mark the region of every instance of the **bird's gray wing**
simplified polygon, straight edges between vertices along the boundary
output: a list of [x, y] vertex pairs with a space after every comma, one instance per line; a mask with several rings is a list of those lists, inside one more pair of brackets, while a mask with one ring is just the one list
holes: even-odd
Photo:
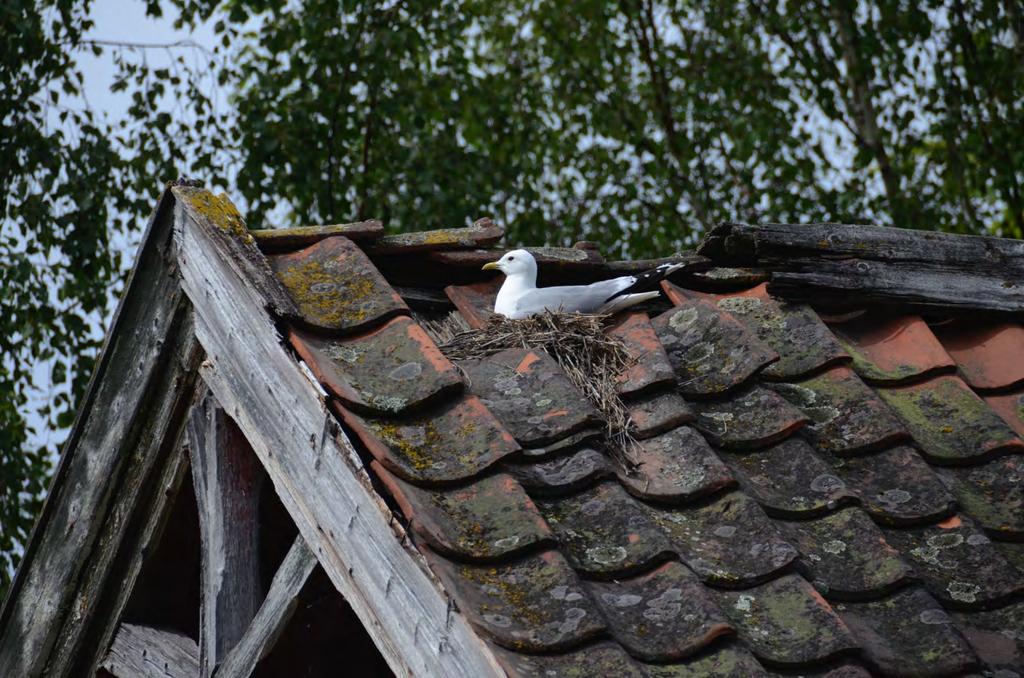
[[635, 283], [635, 276], [626, 276], [602, 281], [588, 285], [572, 286], [562, 286], [539, 288], [525, 293], [517, 300], [516, 307], [518, 314], [526, 315], [538, 313], [546, 310], [553, 311], [593, 313], [598, 311], [608, 299], [618, 294]]

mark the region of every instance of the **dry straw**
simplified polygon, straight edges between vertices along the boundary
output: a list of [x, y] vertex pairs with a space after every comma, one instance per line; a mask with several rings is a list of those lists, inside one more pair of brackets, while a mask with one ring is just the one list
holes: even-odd
[[608, 316], [546, 312], [526, 319], [512, 320], [496, 315], [491, 316], [486, 325], [478, 330], [470, 329], [456, 312], [442, 320], [430, 322], [428, 329], [439, 341], [442, 351], [453, 360], [481, 359], [510, 348], [540, 349], [546, 351], [562, 368], [570, 380], [601, 413], [605, 423], [605, 447], [629, 472], [637, 466], [637, 443], [632, 434], [632, 424], [628, 410], [617, 394], [617, 378], [632, 362], [621, 342], [606, 333]]

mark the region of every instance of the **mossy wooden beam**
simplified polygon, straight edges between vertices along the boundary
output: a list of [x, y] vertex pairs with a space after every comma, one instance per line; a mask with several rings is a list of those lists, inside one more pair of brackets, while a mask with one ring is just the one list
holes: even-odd
[[488, 218], [481, 218], [469, 227], [410, 232], [386, 236], [366, 245], [365, 249], [369, 255], [388, 254], [401, 254], [426, 251], [443, 250], [457, 250], [461, 249], [487, 247], [499, 241], [504, 236], [504, 229], [496, 225]]
[[341, 235], [358, 242], [379, 239], [384, 233], [383, 223], [375, 219], [358, 222], [318, 226], [311, 226], [282, 229], [263, 229], [249, 231], [263, 252], [273, 253], [299, 249], [306, 247], [326, 238]]
[[787, 298], [846, 305], [881, 305], [906, 307], [922, 312], [984, 311], [1024, 316], [1024, 241], [991, 237], [963, 235], [883, 227], [834, 224], [756, 224], [726, 223], [712, 229], [697, 251], [721, 266], [756, 266], [770, 272], [769, 290]]
[[170, 190], [175, 199], [174, 203], [176, 219], [180, 221], [186, 217], [203, 225], [231, 267], [236, 269], [258, 290], [263, 306], [283, 318], [296, 318], [300, 315], [291, 298], [272, 273], [266, 258], [256, 245], [256, 240], [246, 226], [243, 218], [229, 198], [224, 194], [216, 195], [202, 188], [183, 186], [174, 186]]

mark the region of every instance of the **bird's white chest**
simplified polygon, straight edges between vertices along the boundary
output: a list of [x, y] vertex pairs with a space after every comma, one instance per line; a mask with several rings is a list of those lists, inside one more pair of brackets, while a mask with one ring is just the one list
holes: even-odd
[[529, 291], [523, 283], [513, 278], [507, 278], [500, 288], [495, 301], [494, 311], [498, 314], [513, 319], [519, 319], [524, 316], [520, 312], [518, 303], [523, 294]]

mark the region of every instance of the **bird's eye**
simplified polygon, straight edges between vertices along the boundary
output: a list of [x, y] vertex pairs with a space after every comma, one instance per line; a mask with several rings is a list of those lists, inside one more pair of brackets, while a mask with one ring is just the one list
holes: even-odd
[[509, 256], [508, 259], [510, 261], [514, 260], [515, 257], [511, 256]]

